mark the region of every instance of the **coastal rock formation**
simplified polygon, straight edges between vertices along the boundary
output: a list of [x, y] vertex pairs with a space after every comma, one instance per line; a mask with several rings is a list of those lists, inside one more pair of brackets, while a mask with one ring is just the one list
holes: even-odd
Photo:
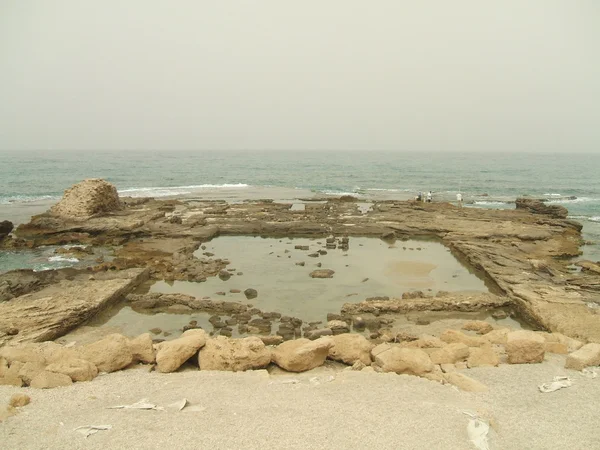
[[5, 220], [4, 221], [0, 221], [0, 241], [2, 241], [13, 229], [13, 223], [9, 221]]
[[548, 205], [541, 201], [536, 199], [516, 198], [516, 209], [523, 209], [528, 211], [534, 214], [538, 214], [547, 215], [554, 218], [559, 219], [566, 219], [568, 215], [568, 211], [565, 207], [558, 205]]
[[131, 364], [134, 360], [132, 352], [129, 345], [129, 341], [125, 336], [118, 334], [112, 334], [94, 343], [85, 346], [79, 349], [81, 359], [92, 362], [96, 366], [99, 371], [110, 373], [124, 368]]
[[591, 343], [585, 345], [578, 350], [570, 354], [567, 358], [565, 366], [567, 369], [581, 370], [586, 367], [600, 365], [600, 344], [595, 343]]
[[121, 203], [115, 186], [101, 179], [87, 179], [66, 190], [62, 199], [49, 210], [51, 214], [65, 219], [76, 220], [84, 220], [94, 217], [117, 211], [121, 209]]
[[72, 381], [90, 381], [96, 377], [98, 373], [97, 367], [92, 363], [82, 359], [72, 358], [48, 365], [45, 370], [49, 372], [52, 372], [69, 376]]
[[330, 338], [320, 338], [314, 341], [303, 338], [284, 342], [272, 351], [272, 361], [283, 369], [292, 372], [301, 372], [313, 369], [323, 364], [328, 355], [330, 349], [334, 344]]
[[265, 345], [261, 339], [257, 337], [249, 337], [242, 339], [230, 339], [220, 336], [213, 339], [209, 339], [199, 353], [199, 366], [201, 370], [245, 371], [248, 370], [265, 368], [271, 361], [271, 352]]
[[58, 387], [71, 385], [73, 383], [70, 377], [66, 375], [60, 373], [56, 373], [47, 371], [42, 371], [32, 380], [30, 386], [34, 388], [43, 389], [48, 389]]

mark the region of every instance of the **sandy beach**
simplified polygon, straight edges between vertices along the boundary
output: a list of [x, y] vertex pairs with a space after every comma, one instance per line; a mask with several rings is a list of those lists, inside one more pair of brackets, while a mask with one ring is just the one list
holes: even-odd
[[[552, 355], [541, 365], [505, 365], [495, 368], [480, 368], [463, 371], [490, 387], [486, 393], [468, 393], [414, 376], [343, 371], [332, 363], [302, 374], [270, 375], [265, 370], [241, 373], [184, 370], [173, 374], [148, 373], [147, 366], [100, 376], [93, 381], [49, 390], [0, 386], [0, 403], [5, 404], [13, 393], [24, 392], [31, 396], [31, 403], [0, 425], [0, 437], [3, 448], [35, 449], [158, 448], [262, 449], [266, 447], [293, 449], [369, 448], [392, 449], [475, 449], [467, 434], [468, 417], [464, 412], [473, 413], [490, 422], [489, 440], [491, 449], [591, 449], [597, 446], [597, 412], [595, 403], [584, 399], [600, 398], [600, 378], [589, 379], [576, 372], [564, 369], [564, 357]], [[572, 387], [544, 395], [536, 387], [558, 375], [569, 375], [573, 381]], [[113, 406], [131, 404], [144, 399], [166, 409], [162, 411], [106, 409]], [[88, 425], [112, 425], [111, 429], [86, 437], [73, 429]], [[186, 398], [191, 406], [180, 411], [169, 405]]]

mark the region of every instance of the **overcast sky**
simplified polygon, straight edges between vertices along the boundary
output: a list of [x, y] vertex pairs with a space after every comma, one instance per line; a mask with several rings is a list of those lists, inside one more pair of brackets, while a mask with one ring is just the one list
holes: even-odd
[[376, 149], [410, 151], [580, 151], [600, 153], [600, 1], [554, 0], [440, 1], [394, 0], [212, 0], [0, 0], [0, 149], [282, 149]]

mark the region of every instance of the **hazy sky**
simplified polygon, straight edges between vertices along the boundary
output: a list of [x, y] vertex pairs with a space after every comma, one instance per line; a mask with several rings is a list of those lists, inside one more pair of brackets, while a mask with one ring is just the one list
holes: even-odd
[[177, 0], [0, 0], [0, 151], [10, 149], [375, 149], [417, 151], [456, 150], [472, 151], [575, 151], [600, 152], [600, 1], [554, 0], [375, 0]]

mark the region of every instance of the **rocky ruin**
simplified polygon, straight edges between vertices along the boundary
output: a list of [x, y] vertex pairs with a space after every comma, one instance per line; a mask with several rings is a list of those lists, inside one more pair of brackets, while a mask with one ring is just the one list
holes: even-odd
[[[66, 191], [64, 198], [47, 213], [33, 217], [30, 223], [22, 225], [0, 243], [3, 248], [15, 249], [64, 244], [112, 249], [112, 258], [82, 270], [68, 269], [49, 272], [16, 271], [0, 275], [0, 360], [3, 381], [46, 387], [94, 378], [96, 372], [119, 370], [137, 362], [156, 365], [157, 370], [169, 373], [194, 357], [200, 370], [247, 370], [275, 364], [288, 371], [302, 371], [322, 364], [327, 358], [360, 368], [410, 374], [478, 389], [452, 368], [507, 363], [539, 363], [547, 352], [569, 354], [568, 365], [579, 368], [600, 363], [597, 345], [600, 341], [600, 280], [596, 262], [578, 262], [583, 270], [573, 272], [572, 261], [581, 253], [581, 225], [566, 218], [564, 211], [532, 202], [518, 202], [518, 210], [486, 210], [455, 207], [451, 204], [392, 201], [373, 202], [368, 210], [360, 209], [355, 198], [332, 199], [322, 202], [305, 201], [303, 210], [270, 201], [249, 201], [239, 204], [190, 198], [177, 200], [119, 199], [113, 186], [101, 180], [87, 180]], [[221, 235], [254, 235], [274, 237], [322, 237], [324, 244], [322, 251], [348, 251], [353, 236], [374, 236], [392, 242], [415, 237], [435, 239], [486, 279], [492, 294], [454, 293], [434, 296], [418, 293], [396, 299], [373, 298], [346, 304], [339, 313], [327, 317], [327, 324], [304, 324], [297, 318], [283, 317], [277, 311], [264, 312], [245, 304], [174, 294], [136, 294], [131, 292], [143, 279], [202, 281], [210, 277], [231, 277], [234, 272], [226, 269], [231, 262], [205, 252], [201, 258], [193, 255], [204, 243]], [[209, 333], [190, 324], [180, 338], [162, 342], [146, 334], [134, 339], [112, 335], [83, 347], [65, 348], [49, 341], [77, 327], [109, 305], [124, 298], [135, 310], [156, 311], [170, 308], [210, 312], [214, 330]], [[393, 331], [393, 316], [414, 312], [497, 310], [502, 307], [512, 309], [539, 331], [517, 331], [474, 322], [464, 330], [446, 330], [438, 336], [411, 336]], [[334, 272], [321, 269], [310, 276], [330, 278]], [[250, 337], [231, 339], [233, 327]], [[318, 255], [315, 249], [295, 249]]]

